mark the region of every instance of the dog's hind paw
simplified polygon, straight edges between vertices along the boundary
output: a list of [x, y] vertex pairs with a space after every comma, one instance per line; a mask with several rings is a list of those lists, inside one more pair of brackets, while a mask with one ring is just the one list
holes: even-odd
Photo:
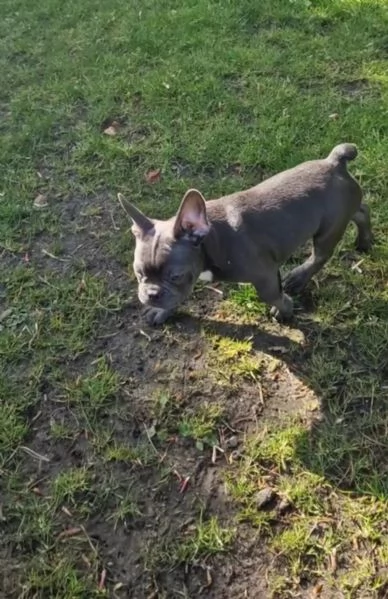
[[306, 278], [302, 273], [295, 273], [291, 272], [290, 274], [286, 276], [283, 283], [283, 287], [286, 293], [293, 295], [297, 295], [301, 293], [306, 286], [307, 283]]
[[368, 252], [371, 248], [374, 242], [373, 236], [363, 237], [359, 236], [356, 241], [356, 250], [359, 252]]

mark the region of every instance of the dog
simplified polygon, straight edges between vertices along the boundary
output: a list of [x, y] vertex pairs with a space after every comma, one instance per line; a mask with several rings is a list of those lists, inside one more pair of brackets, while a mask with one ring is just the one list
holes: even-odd
[[[252, 283], [260, 299], [271, 307], [271, 315], [280, 320], [289, 320], [293, 313], [293, 302], [290, 295], [300, 293], [331, 257], [350, 221], [354, 222], [358, 231], [356, 246], [359, 251], [367, 251], [373, 243], [369, 209], [362, 201], [362, 191], [347, 169], [347, 163], [357, 157], [356, 145], [345, 143], [336, 146], [326, 158], [306, 162], [276, 175], [247, 190], [207, 201], [197, 189], [191, 189], [186, 192], [176, 215], [168, 220], [157, 220], [148, 217], [118, 194], [119, 201], [133, 222], [132, 230], [136, 239], [133, 266], [138, 283], [138, 298], [145, 307], [145, 316], [149, 324], [156, 325], [163, 323], [191, 293], [198, 278], [239, 283]], [[279, 268], [296, 250], [312, 238], [313, 248], [309, 259], [289, 272], [282, 284]]]

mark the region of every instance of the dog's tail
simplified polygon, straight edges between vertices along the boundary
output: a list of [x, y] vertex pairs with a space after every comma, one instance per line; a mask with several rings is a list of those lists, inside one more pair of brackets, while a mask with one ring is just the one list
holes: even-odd
[[328, 160], [332, 163], [336, 165], [341, 165], [345, 166], [347, 161], [350, 161], [355, 159], [358, 153], [357, 148], [354, 144], [346, 143], [335, 146], [328, 156]]

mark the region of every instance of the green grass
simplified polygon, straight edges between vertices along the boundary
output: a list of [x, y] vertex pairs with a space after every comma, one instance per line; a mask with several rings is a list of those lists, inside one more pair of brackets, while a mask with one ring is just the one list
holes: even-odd
[[[284, 598], [322, 586], [321, 596], [382, 599], [386, 594], [388, 479], [387, 472], [388, 206], [387, 202], [388, 70], [387, 44], [388, 8], [387, 0], [246, 0], [238, 1], [110, 0], [76, 2], [3, 0], [0, 27], [0, 164], [2, 175], [0, 194], [0, 545], [1, 593], [13, 599], [130, 596], [134, 584], [139, 597], [200, 596], [199, 585], [186, 588], [198, 568], [223, 563], [239, 554], [244, 534], [263, 549], [256, 563], [266, 563], [267, 595]], [[297, 319], [289, 328], [272, 324], [250, 286], [225, 287], [226, 297], [201, 318], [200, 332], [178, 322], [164, 327], [163, 334], [145, 329], [138, 316], [130, 264], [134, 243], [115, 199], [119, 190], [154, 217], [171, 216], [188, 187], [199, 187], [207, 199], [238, 190], [303, 160], [323, 156], [339, 141], [356, 142], [360, 154], [350, 169], [360, 181], [371, 209], [376, 243], [369, 255], [360, 257], [353, 249], [354, 230], [349, 231], [307, 298], [297, 298]], [[228, 484], [228, 507], [211, 502], [213, 487], [197, 470], [198, 465]], [[257, 506], [257, 492], [270, 485], [276, 498], [263, 509]], [[161, 169], [161, 180], [151, 186], [145, 179], [147, 171]], [[115, 137], [102, 133], [115, 120], [119, 125]], [[227, 450], [230, 435], [238, 436], [238, 451]], [[39, 193], [47, 197], [47, 207], [33, 206]], [[307, 393], [314, 395], [314, 410], [302, 401]], [[249, 418], [259, 402], [263, 417]], [[290, 502], [286, 511], [278, 511], [281, 500]], [[74, 528], [79, 533], [63, 537], [62, 532]], [[130, 557], [140, 554], [140, 567]]]

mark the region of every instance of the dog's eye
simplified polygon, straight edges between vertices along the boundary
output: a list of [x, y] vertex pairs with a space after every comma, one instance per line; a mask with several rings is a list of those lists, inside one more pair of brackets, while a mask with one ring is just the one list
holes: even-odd
[[178, 283], [182, 281], [184, 276], [184, 274], [183, 273], [177, 274], [171, 273], [169, 276], [170, 281], [173, 283]]

